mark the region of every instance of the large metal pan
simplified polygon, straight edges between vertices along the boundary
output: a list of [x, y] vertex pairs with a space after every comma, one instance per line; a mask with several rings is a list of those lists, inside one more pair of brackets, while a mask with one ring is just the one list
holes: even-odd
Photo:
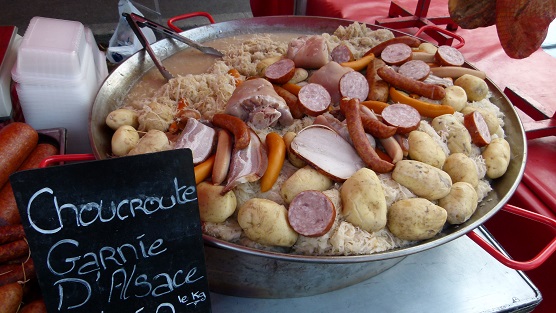
[[[363, 281], [392, 267], [406, 256], [435, 247], [455, 239], [471, 231], [482, 224], [497, 212], [509, 199], [517, 187], [523, 175], [526, 157], [525, 133], [518, 116], [511, 103], [493, 82], [487, 79], [488, 84], [492, 92], [492, 100], [505, 115], [505, 131], [512, 150], [511, 160], [506, 174], [493, 182], [493, 190], [479, 206], [475, 214], [464, 224], [457, 226], [449, 226], [432, 239], [421, 242], [414, 246], [363, 256], [304, 256], [267, 252], [248, 248], [213, 238], [209, 236], [204, 236], [207, 268], [210, 285], [213, 291], [236, 296], [276, 298], [295, 297], [318, 294], [338, 289]], [[115, 69], [102, 85], [94, 102], [90, 117], [90, 137], [96, 159], [104, 159], [109, 154], [111, 133], [104, 122], [108, 113], [120, 106], [124, 97], [135, 83], [149, 70], [153, 67], [153, 63], [142, 50], [128, 59]], [[237, 20], [214, 24], [189, 30], [182, 34], [189, 38], [201, 42], [242, 34], [277, 32], [317, 34], [334, 31], [340, 25], [347, 26], [353, 22], [347, 20], [315, 17], [281, 16], [279, 17], [265, 17]], [[165, 39], [154, 44], [153, 49], [158, 57], [162, 60], [186, 48], [184, 44]], [[369, 25], [370, 28], [377, 29], [381, 26]], [[392, 29], [396, 35], [404, 34]]]

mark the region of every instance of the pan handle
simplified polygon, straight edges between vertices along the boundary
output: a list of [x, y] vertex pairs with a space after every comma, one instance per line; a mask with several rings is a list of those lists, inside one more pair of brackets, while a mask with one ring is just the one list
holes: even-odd
[[53, 163], [58, 163], [76, 161], [84, 161], [95, 160], [95, 156], [92, 154], [68, 154], [64, 155], [56, 155], [50, 156], [42, 160], [40, 164], [39, 165], [40, 168], [43, 168], [55, 164]]
[[183, 14], [177, 16], [171, 17], [173, 18], [168, 19], [167, 23], [168, 27], [175, 31], [180, 32], [184, 31], [178, 27], [174, 25], [175, 22], [180, 20], [198, 16], [203, 16], [207, 18], [211, 24], [215, 24], [215, 21], [211, 15], [209, 13], [200, 11], [198, 12], [194, 12]]
[[[501, 263], [513, 269], [525, 271], [535, 269], [544, 263], [552, 254], [556, 249], [556, 237], [540, 252], [533, 258], [527, 261], [517, 261], [509, 258], [483, 239], [477, 234], [472, 231], [466, 235]], [[540, 214], [533, 212], [508, 204], [506, 204], [502, 209], [508, 212], [549, 226], [554, 229], [556, 229], [556, 220], [552, 219]]]
[[458, 40], [459, 42], [458, 44], [453, 47], [457, 49], [458, 49], [464, 46], [465, 42], [464, 38], [451, 31], [438, 27], [434, 25], [426, 25], [422, 27], [415, 33], [414, 37], [415, 36], [418, 37], [421, 33], [427, 30], [433, 30], [442, 33]]

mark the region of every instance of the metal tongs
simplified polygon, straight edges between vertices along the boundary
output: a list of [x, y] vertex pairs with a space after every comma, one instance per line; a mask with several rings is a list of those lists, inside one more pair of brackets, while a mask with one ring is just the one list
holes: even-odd
[[148, 41], [141, 30], [144, 27], [148, 27], [167, 36], [178, 40], [204, 53], [219, 57], [223, 57], [223, 53], [214, 48], [205, 46], [181, 35], [173, 30], [134, 13], [129, 14], [124, 12], [123, 15], [139, 40], [142, 45], [147, 52], [162, 75], [167, 80], [173, 79], [173, 76], [162, 64], [158, 59]]

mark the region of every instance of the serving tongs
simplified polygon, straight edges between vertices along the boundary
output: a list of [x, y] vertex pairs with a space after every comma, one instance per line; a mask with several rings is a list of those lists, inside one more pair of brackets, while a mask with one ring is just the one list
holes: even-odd
[[173, 75], [163, 66], [161, 61], [158, 59], [148, 41], [140, 28], [148, 27], [158, 32], [170, 37], [178, 40], [206, 54], [213, 55], [219, 57], [223, 57], [223, 53], [214, 48], [205, 46], [181, 35], [173, 30], [166, 27], [137, 14], [131, 13], [132, 14], [125, 13], [121, 14], [126, 18], [126, 20], [144, 48], [152, 59], [155, 65], [165, 79], [169, 80], [173, 78]]

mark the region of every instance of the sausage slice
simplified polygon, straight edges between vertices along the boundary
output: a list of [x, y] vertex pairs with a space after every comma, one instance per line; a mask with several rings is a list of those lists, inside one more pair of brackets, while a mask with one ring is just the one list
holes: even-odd
[[293, 60], [289, 59], [282, 59], [268, 66], [265, 71], [265, 76], [271, 83], [280, 84], [285, 84], [294, 76], [295, 72], [295, 64]]
[[341, 97], [356, 98], [362, 101], [366, 100], [369, 93], [369, 84], [366, 77], [358, 71], [351, 71], [344, 74], [341, 78], [339, 82], [339, 86]]
[[332, 226], [336, 217], [336, 210], [331, 200], [322, 192], [315, 190], [308, 190], [300, 193], [293, 199], [288, 208], [288, 218], [290, 226], [298, 233], [307, 237], [317, 237], [326, 234]]
[[310, 116], [317, 116], [327, 111], [331, 103], [331, 98], [330, 94], [322, 85], [314, 83], [309, 83], [301, 88], [298, 94], [298, 100], [304, 113]]
[[479, 111], [474, 111], [469, 113], [464, 116], [464, 124], [468, 131], [471, 136], [473, 143], [479, 147], [487, 146], [491, 141], [491, 136], [489, 131], [488, 126], [482, 115]]
[[400, 65], [410, 60], [412, 56], [412, 51], [411, 47], [404, 43], [396, 43], [386, 47], [382, 52], [381, 57], [384, 62], [390, 65]]
[[465, 61], [463, 54], [457, 49], [451, 46], [443, 45], [438, 47], [435, 57], [438, 63], [443, 66], [462, 66]]
[[419, 112], [414, 108], [408, 105], [400, 103], [390, 105], [383, 110], [381, 114], [383, 120], [385, 124], [392, 126], [397, 127], [397, 133], [402, 134], [406, 134], [418, 128], [421, 120], [421, 116]]
[[398, 73], [404, 76], [417, 80], [422, 81], [426, 79], [429, 75], [431, 70], [429, 65], [425, 62], [421, 60], [410, 60], [401, 65], [398, 70]]

